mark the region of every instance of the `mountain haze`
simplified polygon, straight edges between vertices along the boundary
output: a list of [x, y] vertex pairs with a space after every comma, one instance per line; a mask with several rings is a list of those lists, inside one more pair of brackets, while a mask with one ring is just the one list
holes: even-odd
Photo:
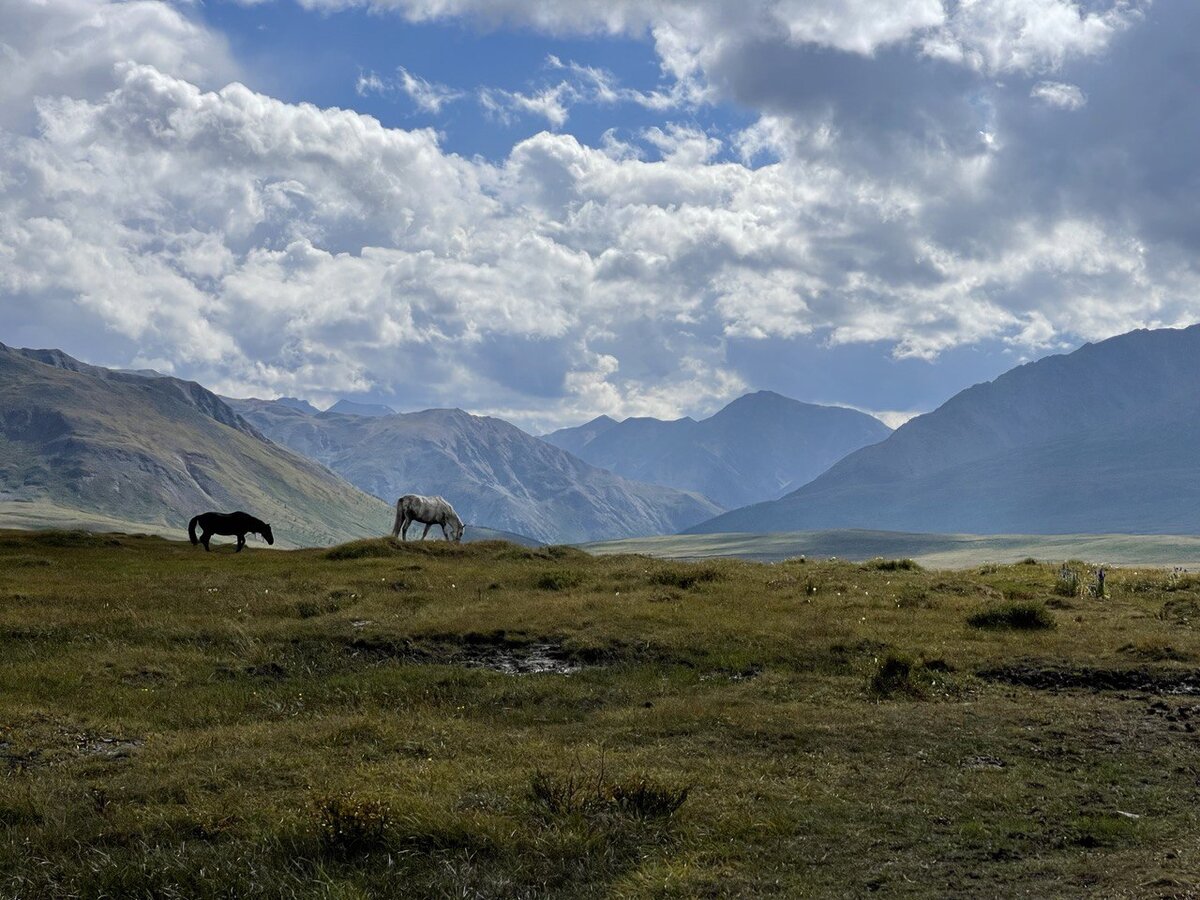
[[674, 532], [715, 515], [722, 508], [699, 494], [632, 481], [593, 466], [498, 419], [443, 409], [372, 418], [327, 412], [312, 416], [268, 400], [230, 401], [233, 407], [272, 439], [325, 465], [363, 490], [390, 500], [406, 493], [440, 494], [448, 498], [465, 520], [525, 534], [544, 541], [567, 542]]
[[933, 412], [909, 421], [883, 442], [855, 452], [810, 483], [776, 501], [739, 508], [688, 530], [693, 533], [789, 531], [849, 527], [929, 532], [1012, 533], [1189, 533], [1200, 531], [1200, 325], [1182, 329], [1141, 330], [1018, 367], [992, 381], [962, 391]]
[[84, 364], [57, 350], [16, 350], [0, 344], [0, 524], [20, 527], [81, 524], [90, 527], [134, 527], [177, 535], [193, 515], [202, 511], [243, 509], [271, 523], [278, 542], [284, 545], [325, 544], [387, 532], [391, 522], [389, 506], [357, 490], [317, 464], [271, 442], [219, 398], [194, 382], [143, 373], [124, 373]]
[[630, 418], [618, 423], [605, 415], [584, 425], [547, 434], [543, 439], [573, 453], [592, 464], [634, 479], [695, 491], [729, 508], [776, 497], [811, 480], [850, 452], [888, 437], [891, 429], [872, 417], [854, 410], [803, 403], [766, 390], [738, 398], [709, 418], [698, 421], [690, 418], [668, 421], [651, 418]]

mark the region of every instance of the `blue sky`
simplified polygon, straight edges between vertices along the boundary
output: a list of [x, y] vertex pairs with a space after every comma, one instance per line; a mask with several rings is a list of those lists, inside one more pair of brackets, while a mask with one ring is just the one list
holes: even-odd
[[97, 364], [164, 369], [234, 395], [300, 395], [325, 405], [341, 395], [407, 409], [449, 405], [506, 417], [534, 431], [599, 415], [704, 415], [751, 389], [882, 412], [894, 423], [1021, 362], [1140, 327], [1182, 326], [1198, 319], [1199, 57], [1191, 45], [1200, 10], [1183, 0], [975, 0], [747, 0], [743, 3], [610, 0], [401, 0], [175, 4], [150, 0], [0, 0], [7, 31], [0, 68], [0, 236], [0, 340], [60, 348]]

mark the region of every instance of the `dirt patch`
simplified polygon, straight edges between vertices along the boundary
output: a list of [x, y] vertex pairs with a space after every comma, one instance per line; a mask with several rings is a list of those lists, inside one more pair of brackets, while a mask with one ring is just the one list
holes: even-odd
[[1042, 690], [1136, 691], [1145, 693], [1187, 695], [1200, 694], [1200, 671], [1153, 669], [1143, 667], [1114, 669], [1091, 667], [1065, 667], [1030, 664], [1014, 664], [1005, 666], [980, 669], [976, 674], [984, 680], [1011, 684]]
[[490, 670], [510, 675], [546, 674], [570, 675], [582, 669], [585, 662], [557, 641], [549, 639], [531, 640], [510, 637], [502, 632], [487, 635], [469, 634], [449, 639], [440, 637], [416, 640], [383, 640], [366, 637], [356, 638], [347, 644], [347, 651], [352, 655], [411, 664], [452, 665]]

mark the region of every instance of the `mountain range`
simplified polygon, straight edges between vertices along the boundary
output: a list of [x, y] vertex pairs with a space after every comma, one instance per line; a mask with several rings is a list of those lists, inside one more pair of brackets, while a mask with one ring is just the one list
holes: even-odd
[[1200, 530], [1200, 325], [1187, 328], [1136, 331], [1020, 366], [995, 379], [960, 392], [936, 410], [908, 421], [884, 441], [854, 452], [809, 483], [779, 499], [736, 509], [687, 530], [693, 533], [791, 531], [851, 527], [923, 532], [1018, 533], [1194, 533]]
[[442, 494], [468, 522], [480, 522], [549, 542], [570, 542], [673, 532], [711, 517], [724, 508], [698, 493], [634, 481], [591, 465], [496, 418], [475, 416], [453, 408], [383, 416], [347, 415], [329, 411], [313, 415], [286, 402], [230, 399], [230, 405], [271, 439], [326, 466], [362, 490], [390, 500], [407, 493]]
[[667, 421], [651, 418], [629, 418], [619, 422], [604, 415], [585, 424], [544, 435], [543, 439], [597, 466], [639, 480], [701, 493], [727, 509], [775, 498], [812, 480], [852, 451], [885, 439], [892, 431], [879, 420], [856, 410], [803, 403], [766, 390], [741, 396], [710, 417], [699, 421], [689, 418]]
[[[470, 525], [468, 537], [492, 536], [485, 526], [547, 542], [573, 542], [669, 533], [776, 532], [845, 528], [951, 533], [1196, 533], [1200, 525], [1200, 327], [1134, 332], [1015, 368], [992, 381], [973, 386], [893, 432], [863, 413], [800, 403], [769, 392], [746, 395], [704, 420], [600, 419], [538, 439], [501, 420], [444, 408], [400, 415], [376, 409], [320, 412], [304, 400], [224, 400], [198, 384], [148, 371], [124, 372], [84, 364], [57, 350], [16, 350], [0, 344], [0, 526], [70, 525], [179, 534], [192, 514], [209, 509], [245, 509], [272, 523], [283, 545], [325, 544], [389, 531], [394, 498], [404, 493], [440, 493], [450, 498]], [[804, 483], [845, 445], [850, 453]], [[748, 497], [772, 497], [782, 496], [722, 511]]]

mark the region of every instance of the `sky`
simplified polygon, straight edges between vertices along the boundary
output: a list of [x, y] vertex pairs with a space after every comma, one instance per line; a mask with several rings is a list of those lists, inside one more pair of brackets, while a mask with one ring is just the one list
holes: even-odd
[[872, 411], [894, 425], [1018, 364], [1140, 327], [1184, 326], [1200, 319], [1200, 49], [1200, 5], [1189, 0], [404, 0], [196, 1], [0, 0], [0, 342], [58, 349], [98, 365], [159, 369], [233, 396], [303, 396], [324, 407], [340, 396], [409, 410], [445, 405], [503, 417], [534, 432], [596, 417], [706, 415], [751, 389]]

